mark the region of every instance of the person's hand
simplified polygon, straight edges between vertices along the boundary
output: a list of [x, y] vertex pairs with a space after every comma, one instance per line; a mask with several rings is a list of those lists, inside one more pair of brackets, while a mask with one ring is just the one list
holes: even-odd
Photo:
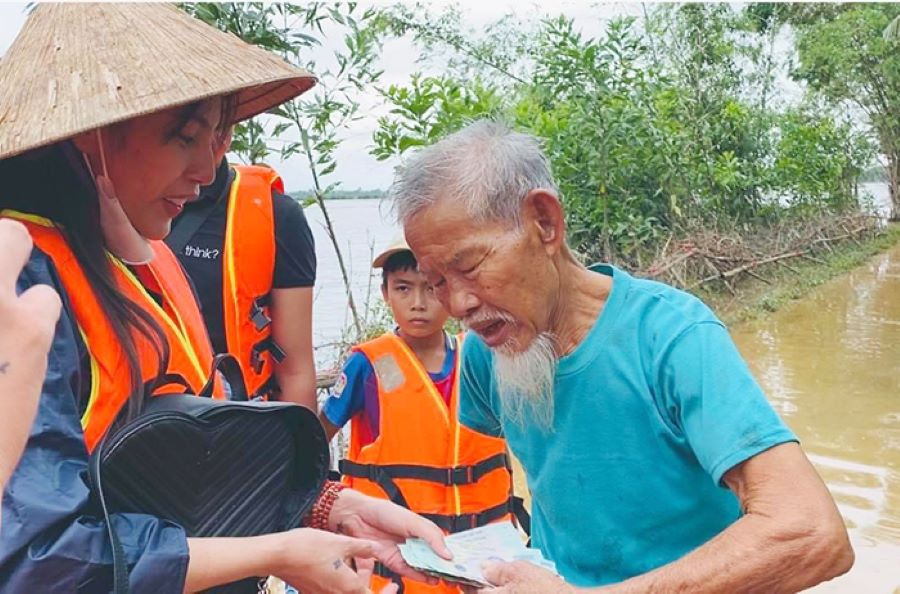
[[486, 564], [482, 571], [485, 577], [494, 587], [479, 589], [464, 588], [464, 592], [468, 594], [545, 594], [549, 593], [560, 594], [575, 594], [578, 590], [573, 586], [565, 583], [560, 577], [545, 569], [524, 561], [490, 563]]
[[47, 356], [60, 313], [61, 303], [58, 294], [48, 285], [35, 285], [18, 296], [16, 292], [17, 280], [32, 251], [32, 240], [27, 230], [21, 223], [8, 219], [0, 219], [0, 490], [17, 464], [28, 435], [37, 407], [46, 370]]
[[377, 544], [371, 541], [309, 528], [300, 528], [283, 533], [283, 542], [281, 556], [273, 574], [305, 594], [365, 594], [369, 592], [368, 588], [369, 576], [356, 573], [349, 563], [353, 558], [370, 559], [375, 555]]
[[[385, 500], [378, 499], [364, 495], [351, 489], [345, 489], [339, 494], [329, 517], [329, 528], [333, 531], [373, 541], [376, 545], [374, 557], [388, 568], [398, 574], [429, 583], [437, 583], [436, 579], [414, 570], [405, 563], [397, 545], [412, 537], [423, 539], [437, 554], [446, 559], [451, 559], [452, 555], [446, 547], [441, 530], [433, 523], [404, 508]], [[360, 560], [361, 573], [369, 573], [371, 568], [364, 560]]]

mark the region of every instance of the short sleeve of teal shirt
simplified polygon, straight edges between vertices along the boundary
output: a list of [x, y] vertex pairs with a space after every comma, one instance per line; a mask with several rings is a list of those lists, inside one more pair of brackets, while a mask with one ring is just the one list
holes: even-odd
[[740, 516], [739, 501], [720, 481], [730, 468], [776, 445], [796, 439], [769, 404], [721, 322], [698, 298], [660, 283], [635, 278], [609, 265], [594, 270], [613, 277], [613, 288], [597, 321], [577, 349], [559, 360], [554, 387], [554, 423], [550, 430], [535, 425], [531, 414], [519, 425], [504, 418], [493, 375], [494, 355], [480, 339], [470, 333], [464, 343], [460, 399], [460, 421], [475, 431], [506, 438], [512, 451], [523, 462], [534, 503], [533, 541], [573, 585], [594, 586], [620, 581], [674, 561], [715, 536]]
[[772, 446], [795, 438], [785, 427], [769, 404], [723, 325], [717, 321], [703, 321], [691, 325], [673, 340], [669, 348], [660, 354], [657, 366], [659, 399], [666, 413], [664, 417], [672, 426], [673, 430], [684, 434], [699, 462], [716, 483], [720, 483], [723, 476], [729, 469]]

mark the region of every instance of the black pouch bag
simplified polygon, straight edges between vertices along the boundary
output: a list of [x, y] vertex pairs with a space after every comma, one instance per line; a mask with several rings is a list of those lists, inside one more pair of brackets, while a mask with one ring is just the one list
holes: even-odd
[[[91, 455], [90, 471], [93, 490], [106, 519], [114, 552], [114, 594], [128, 593], [128, 572], [120, 542], [109, 519], [109, 513], [144, 513], [167, 519], [183, 527], [189, 537], [240, 537], [274, 533], [297, 527], [320, 493], [328, 472], [329, 456], [325, 433], [315, 414], [300, 405], [277, 402], [248, 401], [238, 363], [229, 355], [216, 357], [213, 374], [221, 368], [232, 389], [232, 400], [220, 400], [192, 395], [157, 396], [149, 399], [139, 416], [107, 435]], [[216, 594], [255, 592], [256, 578], [212, 589]], [[200, 396], [211, 394], [213, 380], [209, 382]]]

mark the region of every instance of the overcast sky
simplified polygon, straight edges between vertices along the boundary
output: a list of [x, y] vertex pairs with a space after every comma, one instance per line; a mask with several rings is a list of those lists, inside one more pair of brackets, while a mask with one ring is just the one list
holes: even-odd
[[[337, 154], [338, 168], [325, 182], [340, 181], [343, 189], [369, 188], [386, 188], [390, 183], [396, 161], [379, 162], [369, 155], [372, 133], [376, 126], [376, 118], [384, 112], [379, 96], [373, 91], [360, 96], [360, 103], [366, 107], [365, 117], [341, 135], [345, 140]], [[594, 36], [600, 33], [609, 19], [622, 14], [640, 15], [640, 4], [593, 4], [586, 1], [574, 1], [540, 2], [540, 9], [536, 3], [508, 0], [463, 0], [457, 3], [462, 9], [466, 24], [476, 29], [511, 12], [531, 16], [541, 13], [566, 14], [575, 18], [577, 24], [586, 34]], [[411, 74], [417, 71], [434, 74], [416, 63], [419, 53], [407, 38], [385, 43], [379, 67], [385, 71], [380, 85], [385, 86], [394, 83], [403, 84], [409, 80]], [[25, 21], [25, 3], [0, 3], [0, 54], [5, 53]], [[284, 163], [274, 157], [268, 161], [280, 171], [289, 190], [305, 189], [313, 186], [303, 158], [295, 157]], [[333, 50], [341, 45], [341, 39], [327, 40], [313, 53], [318, 62], [324, 65]], [[435, 9], [450, 2], [431, 2]]]

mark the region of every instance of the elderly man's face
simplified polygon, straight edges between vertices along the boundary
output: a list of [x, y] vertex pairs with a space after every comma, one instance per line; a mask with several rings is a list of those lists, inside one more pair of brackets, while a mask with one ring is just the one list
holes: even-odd
[[559, 238], [548, 244], [537, 212], [532, 208], [523, 208], [521, 230], [499, 223], [473, 220], [460, 206], [451, 201], [439, 200], [416, 215], [405, 226], [406, 237], [418, 260], [419, 268], [427, 277], [443, 307], [481, 336], [489, 347], [512, 354], [526, 350], [538, 335], [551, 329], [553, 312], [558, 298], [558, 276], [551, 257], [559, 248]]

